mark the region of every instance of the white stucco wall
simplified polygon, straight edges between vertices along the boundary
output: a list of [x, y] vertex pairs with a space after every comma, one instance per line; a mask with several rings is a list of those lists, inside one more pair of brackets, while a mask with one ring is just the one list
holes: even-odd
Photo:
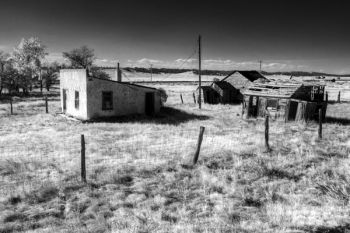
[[[63, 111], [63, 89], [67, 89], [66, 114], [84, 120], [88, 120], [87, 107], [87, 92], [86, 73], [86, 69], [65, 69], [60, 71], [60, 85], [61, 105], [62, 113]], [[75, 91], [79, 91], [79, 109], [75, 109]]]
[[[122, 116], [132, 114], [145, 114], [145, 94], [148, 92], [155, 92], [155, 113], [159, 112], [161, 106], [160, 101], [160, 94], [158, 90], [133, 85], [129, 85], [121, 83], [105, 80], [93, 78], [87, 82], [87, 90], [88, 106], [87, 113], [89, 119], [101, 117], [116, 116]], [[109, 91], [113, 92], [113, 110], [102, 110], [102, 91]]]
[[[154, 109], [156, 114], [160, 111], [161, 103], [160, 92], [155, 89], [113, 81], [94, 78], [86, 78], [86, 69], [65, 69], [60, 71], [60, 83], [61, 105], [62, 113], [63, 111], [63, 89], [67, 90], [66, 114], [83, 120], [87, 120], [100, 117], [119, 116], [123, 116], [131, 114], [145, 114], [145, 96], [148, 91], [154, 93]], [[102, 110], [102, 92], [110, 90], [113, 94], [113, 110]], [[75, 109], [75, 91], [79, 91], [79, 108]]]

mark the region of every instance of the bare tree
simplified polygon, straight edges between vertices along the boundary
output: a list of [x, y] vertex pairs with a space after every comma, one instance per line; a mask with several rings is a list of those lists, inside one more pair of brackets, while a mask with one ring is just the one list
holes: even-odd
[[82, 47], [75, 49], [72, 50], [68, 52], [63, 52], [63, 57], [66, 58], [70, 61], [72, 67], [75, 68], [81, 68], [90, 69], [95, 59], [94, 50], [89, 48], [86, 46], [82, 46]]

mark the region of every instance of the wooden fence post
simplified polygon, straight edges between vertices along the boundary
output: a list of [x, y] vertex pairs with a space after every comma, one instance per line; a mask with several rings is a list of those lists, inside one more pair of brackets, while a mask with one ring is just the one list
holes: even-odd
[[13, 114], [13, 108], [12, 95], [10, 98], [10, 112], [12, 116]]
[[45, 103], [46, 113], [48, 113], [48, 99], [46, 94], [45, 99]]
[[196, 104], [196, 100], [195, 93], [193, 93], [193, 99], [195, 104]]
[[81, 176], [82, 182], [86, 183], [86, 171], [85, 150], [85, 141], [83, 133], [81, 136]]
[[323, 117], [322, 113], [323, 115], [322, 108], [320, 108], [319, 111], [319, 126], [318, 135], [319, 139], [322, 139], [322, 123]]
[[197, 162], [199, 157], [201, 145], [202, 144], [203, 136], [205, 128], [206, 127], [200, 126], [200, 131], [197, 144], [197, 148], [193, 159], [193, 164], [194, 166]]
[[267, 113], [265, 117], [265, 146], [266, 152], [270, 152], [271, 150], [270, 146], [269, 145], [269, 114]]
[[242, 102], [242, 106], [241, 117], [243, 120], [244, 110], [244, 99]]
[[337, 100], [339, 104], [340, 102], [340, 92], [339, 90], [338, 96], [338, 100]]
[[328, 92], [326, 92], [326, 101], [325, 99], [327, 105], [328, 103]]
[[183, 100], [182, 94], [180, 94], [180, 96], [182, 104], [184, 103]]

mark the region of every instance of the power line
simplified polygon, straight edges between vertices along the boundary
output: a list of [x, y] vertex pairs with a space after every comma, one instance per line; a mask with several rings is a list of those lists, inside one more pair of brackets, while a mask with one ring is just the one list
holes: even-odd
[[[197, 52], [197, 48], [196, 45], [195, 45], [192, 53], [177, 67], [172, 69], [181, 69], [189, 60], [195, 56]], [[167, 75], [159, 80], [156, 81], [159, 82], [164, 81], [164, 80], [169, 78], [171, 76], [177, 74], [175, 73], [171, 73]], [[132, 81], [131, 81], [127, 75], [121, 70], [122, 75], [130, 82], [134, 82]], [[151, 63], [150, 67], [151, 65], [151, 79], [153, 75], [153, 69], [152, 71], [153, 67]]]
[[[181, 63], [180, 66], [179, 66], [173, 69], [181, 69], [185, 63], [186, 63], [192, 58], [196, 55], [197, 51], [197, 49], [195, 48], [192, 54]], [[171, 76], [176, 74], [173, 73], [171, 73], [169, 74], [161, 79], [162, 80], [158, 80], [159, 82], [169, 78]]]
[[132, 82], [125, 73], [121, 70], [121, 74], [130, 82]]

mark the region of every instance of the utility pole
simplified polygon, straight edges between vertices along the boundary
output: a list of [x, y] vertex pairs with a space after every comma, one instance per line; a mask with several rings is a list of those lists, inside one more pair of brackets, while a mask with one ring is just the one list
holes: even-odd
[[201, 87], [201, 35], [199, 35], [198, 42], [199, 59], [199, 68], [198, 72], [199, 76], [199, 95], [198, 99], [199, 109], [201, 109], [201, 90], [202, 92]]
[[150, 65], [151, 71], [151, 83], [152, 81], [153, 72], [152, 67], [153, 65], [152, 64]]
[[117, 80], [118, 82], [122, 82], [122, 75], [119, 62], [117, 64]]
[[261, 60], [259, 61], [260, 65], [260, 73], [262, 69], [262, 61]]

